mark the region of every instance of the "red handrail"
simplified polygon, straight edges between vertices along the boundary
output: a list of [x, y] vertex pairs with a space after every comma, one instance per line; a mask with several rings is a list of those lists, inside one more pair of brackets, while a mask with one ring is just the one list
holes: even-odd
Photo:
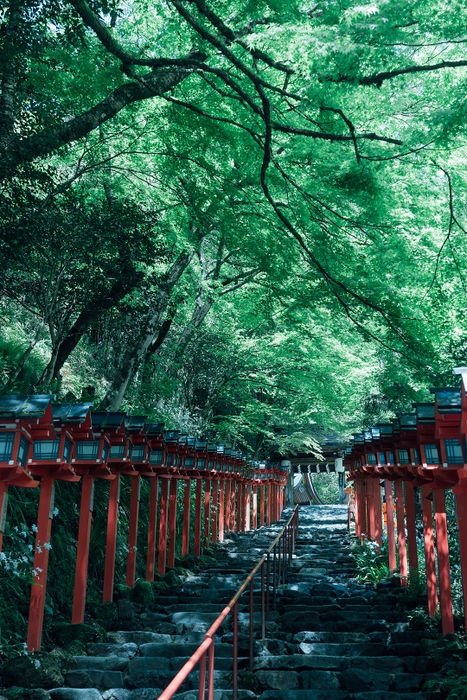
[[[271, 545], [240, 586], [231, 600], [205, 634], [204, 639], [198, 648], [180, 670], [158, 698], [158, 700], [170, 700], [195, 667], [199, 661], [200, 669], [198, 700], [204, 700], [206, 688], [206, 657], [208, 653], [208, 700], [213, 700], [214, 694], [214, 635], [230, 612], [234, 609], [233, 672], [233, 700], [237, 700], [238, 621], [238, 600], [250, 584], [250, 671], [253, 667], [253, 650], [254, 646], [253, 631], [253, 583], [254, 577], [260, 569], [262, 577], [261, 594], [261, 605], [262, 619], [261, 632], [263, 640], [265, 635], [265, 623], [269, 608], [269, 589], [270, 553], [274, 552], [274, 573], [273, 577], [274, 605], [276, 598], [276, 584], [286, 580], [286, 569], [291, 559], [295, 543], [298, 524], [298, 506], [296, 506], [291, 516]], [[267, 593], [265, 597], [264, 574], [264, 562], [268, 563], [266, 569], [266, 585]], [[278, 548], [278, 574], [276, 578], [276, 548]]]

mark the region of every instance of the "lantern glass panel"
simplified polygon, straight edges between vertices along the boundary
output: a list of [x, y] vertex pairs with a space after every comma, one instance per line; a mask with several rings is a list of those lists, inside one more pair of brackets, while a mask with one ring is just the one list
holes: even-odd
[[420, 462], [419, 453], [417, 448], [414, 448], [413, 451], [414, 463], [416, 464], [420, 464]]
[[43, 460], [55, 460], [58, 458], [59, 444], [59, 440], [42, 440], [34, 442], [34, 460], [40, 461]]
[[134, 445], [131, 454], [131, 458], [135, 461], [142, 461], [144, 458], [144, 445]]
[[113, 459], [122, 459], [124, 456], [125, 445], [118, 445], [116, 446], [112, 446], [110, 450], [110, 457]]
[[450, 464], [464, 464], [464, 458], [461, 446], [458, 439], [446, 439], [445, 442], [447, 458], [447, 462]]
[[69, 462], [71, 457], [72, 444], [70, 440], [67, 438], [65, 438], [63, 454], [63, 458], [65, 462]]
[[194, 457], [186, 457], [185, 460], [185, 468], [189, 468], [190, 469], [194, 467]]
[[98, 458], [98, 453], [99, 443], [100, 442], [96, 441], [91, 442], [76, 442], [76, 458], [79, 460], [94, 460]]
[[213, 460], [209, 460], [208, 465], [208, 469], [212, 470], [213, 468], [214, 470], [214, 462]]
[[386, 462], [386, 457], [384, 452], [379, 452], [379, 456], [380, 464], [385, 464]]
[[163, 451], [161, 450], [152, 450], [150, 456], [150, 463], [152, 464], [161, 465], [162, 463], [162, 457]]
[[0, 434], [0, 462], [6, 462], [10, 461], [12, 457], [12, 453], [14, 438], [14, 432], [6, 432]]
[[18, 452], [18, 461], [21, 466], [25, 466], [28, 457], [29, 449], [29, 443], [24, 436], [21, 436], [19, 449]]
[[404, 449], [400, 449], [399, 451], [398, 449], [399, 459], [399, 463], [402, 464], [409, 464], [409, 455], [408, 450]]
[[107, 458], [109, 451], [109, 446], [105, 441], [102, 450], [102, 456], [101, 458], [104, 463], [107, 459]]
[[205, 465], [205, 461], [207, 461], [203, 458], [198, 458], [197, 463], [197, 467], [200, 469], [204, 469]]
[[390, 465], [394, 465], [394, 454], [393, 452], [389, 452], [388, 455], [388, 462]]
[[358, 459], [356, 462], [356, 469], [359, 470], [361, 465], [360, 466], [360, 462]]
[[428, 464], [437, 464], [439, 463], [439, 459], [438, 452], [436, 445], [432, 444], [434, 445], [426, 445], [424, 446], [427, 463]]
[[372, 453], [371, 453], [367, 455], [368, 464], [371, 465], [376, 465], [376, 455]]

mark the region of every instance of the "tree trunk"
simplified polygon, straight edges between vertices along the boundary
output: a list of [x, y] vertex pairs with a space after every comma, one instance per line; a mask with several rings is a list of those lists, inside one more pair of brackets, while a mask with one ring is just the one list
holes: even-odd
[[120, 409], [127, 387], [145, 354], [153, 342], [166, 310], [172, 292], [191, 260], [192, 254], [184, 250], [163, 277], [159, 286], [154, 306], [146, 321], [144, 331], [134, 345], [128, 349], [116, 373], [113, 381], [100, 407], [102, 410], [115, 411]]
[[64, 364], [90, 326], [92, 322], [99, 318], [102, 312], [113, 307], [129, 292], [135, 287], [136, 278], [134, 277], [127, 281], [123, 281], [119, 279], [104, 296], [96, 297], [83, 309], [68, 331], [66, 335], [61, 341], [54, 356], [53, 354], [39, 381], [39, 386], [59, 377], [59, 374]]

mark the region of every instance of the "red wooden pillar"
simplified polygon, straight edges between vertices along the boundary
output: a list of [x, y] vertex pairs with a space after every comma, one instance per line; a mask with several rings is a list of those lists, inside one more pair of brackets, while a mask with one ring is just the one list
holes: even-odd
[[237, 484], [236, 480], [233, 479], [231, 489], [231, 515], [230, 528], [231, 532], [235, 532], [236, 514], [236, 488]]
[[181, 554], [182, 558], [188, 555], [189, 551], [190, 518], [191, 496], [191, 479], [188, 478], [184, 480], [185, 487], [184, 492], [184, 501], [183, 520], [182, 541], [182, 545]]
[[260, 527], [263, 527], [265, 523], [265, 485], [262, 483], [260, 486]]
[[231, 479], [227, 479], [225, 486], [225, 526], [228, 531], [231, 531], [231, 488], [233, 483]]
[[174, 478], [169, 481], [171, 482], [170, 489], [170, 499], [169, 522], [169, 535], [168, 558], [168, 566], [172, 568], [175, 566], [176, 531], [177, 521], [177, 492], [178, 480]]
[[148, 536], [148, 545], [146, 571], [146, 579], [151, 582], [154, 581], [155, 563], [156, 535], [157, 508], [158, 488], [158, 477], [150, 477], [150, 484], [149, 509]]
[[0, 552], [2, 551], [3, 541], [3, 535], [6, 523], [7, 510], [8, 500], [8, 485], [4, 482], [0, 482]]
[[266, 494], [266, 525], [269, 526], [271, 525], [271, 485], [269, 482], [265, 488], [267, 489]]
[[[355, 536], [360, 539], [361, 538], [360, 517], [359, 519], [360, 511], [360, 497], [361, 485], [360, 481], [356, 479], [354, 482], [354, 512], [355, 532]], [[349, 529], [350, 527], [350, 513], [349, 515]]]
[[359, 481], [360, 485], [360, 492], [358, 501], [359, 511], [360, 534], [360, 538], [363, 540], [367, 538], [368, 534], [367, 518], [366, 495], [366, 480], [361, 480], [363, 481]]
[[218, 506], [219, 484], [219, 478], [214, 478], [212, 486], [212, 517], [211, 540], [213, 543], [217, 541], [218, 533]]
[[237, 485], [237, 514], [236, 531], [241, 532], [243, 528], [243, 482], [238, 480]]
[[389, 570], [391, 573], [395, 571], [397, 567], [396, 560], [395, 541], [394, 518], [392, 486], [392, 482], [386, 479], [385, 483], [386, 505], [387, 527], [388, 555], [388, 562]]
[[36, 537], [35, 542], [34, 567], [33, 580], [31, 592], [28, 624], [27, 645], [27, 651], [39, 651], [41, 646], [44, 611], [46, 595], [47, 574], [49, 554], [54, 494], [54, 479], [50, 477], [43, 477], [41, 481]]
[[435, 557], [433, 529], [432, 504], [433, 497], [431, 491], [431, 487], [428, 483], [422, 486], [422, 505], [424, 536], [424, 545], [426, 572], [427, 598], [428, 600], [428, 611], [430, 618], [436, 615], [438, 607], [438, 600]]
[[466, 630], [467, 628], [467, 493], [456, 493], [457, 487], [454, 487], [453, 491], [456, 495], [458, 534], [460, 553], [460, 557], [463, 589], [464, 611], [464, 617], [466, 621]]
[[368, 536], [369, 540], [375, 540], [375, 478], [368, 478], [366, 481], [367, 498], [368, 520]]
[[164, 575], [166, 571], [167, 530], [168, 528], [168, 500], [170, 484], [169, 479], [165, 477], [162, 477], [161, 499], [160, 508], [159, 533], [158, 556], [158, 572], [160, 575]]
[[410, 582], [413, 583], [418, 580], [418, 560], [416, 536], [416, 520], [414, 494], [414, 487], [412, 483], [406, 480], [405, 485], [405, 493], [406, 515], [408, 543], [409, 565], [409, 570]]
[[257, 484], [253, 484], [252, 505], [253, 523], [252, 525], [253, 529], [257, 529], [258, 525], [257, 500], [257, 494], [258, 488]]
[[210, 491], [211, 487], [211, 479], [205, 479], [204, 506], [204, 547], [209, 550], [209, 539], [210, 517], [210, 499], [211, 495]]
[[251, 488], [248, 482], [245, 486], [245, 530], [250, 532], [251, 526]]
[[110, 483], [107, 525], [106, 548], [104, 574], [103, 595], [102, 602], [111, 602], [113, 599], [113, 594], [115, 567], [116, 546], [118, 519], [118, 512], [120, 492], [120, 476], [118, 473]]
[[380, 548], [382, 545], [382, 512], [381, 489], [379, 477], [374, 479], [373, 478], [374, 486], [374, 497], [375, 529], [375, 539]]
[[219, 519], [218, 540], [222, 542], [224, 539], [225, 517], [225, 486], [226, 482], [225, 479], [221, 479], [219, 483]]
[[82, 476], [82, 485], [77, 549], [72, 614], [72, 624], [79, 624], [84, 622], [88, 570], [89, 552], [93, 504], [94, 482], [93, 476], [89, 475]]
[[140, 500], [140, 474], [131, 477], [130, 515], [129, 520], [128, 547], [126, 574], [126, 585], [133, 588], [135, 584], [138, 529], [139, 508]]
[[397, 521], [398, 542], [399, 564], [399, 571], [401, 578], [401, 585], [406, 587], [408, 573], [405, 531], [404, 512], [404, 506], [402, 480], [398, 479], [395, 483], [396, 511]]
[[436, 533], [436, 537], [438, 561], [438, 572], [441, 614], [442, 630], [443, 635], [454, 633], [451, 586], [450, 580], [449, 557], [446, 511], [445, 502], [445, 494], [443, 489], [434, 489], [434, 498]]
[[201, 519], [202, 497], [202, 479], [200, 478], [196, 480], [196, 490], [195, 513], [195, 521], [194, 544], [194, 556], [199, 557], [201, 552]]

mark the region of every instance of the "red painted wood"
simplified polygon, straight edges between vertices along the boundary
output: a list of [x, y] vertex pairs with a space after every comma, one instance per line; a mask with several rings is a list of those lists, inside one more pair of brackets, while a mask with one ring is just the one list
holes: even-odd
[[243, 527], [243, 484], [240, 480], [237, 483], [237, 487], [236, 518], [237, 518], [236, 527], [237, 532], [242, 531]]
[[227, 479], [225, 487], [225, 527], [227, 531], [231, 531], [231, 489], [232, 483], [231, 479]]
[[[8, 491], [8, 486], [5, 482], [0, 482], [0, 519], [2, 518], [3, 510], [7, 505]], [[0, 530], [0, 552], [2, 551], [3, 541], [3, 532], [4, 531]]]
[[253, 490], [252, 499], [252, 515], [253, 519], [252, 526], [253, 529], [257, 529], [258, 525], [258, 510], [257, 505], [258, 497], [257, 499], [258, 486], [254, 483], [252, 490]]
[[391, 573], [395, 571], [397, 567], [396, 560], [395, 538], [394, 517], [392, 487], [392, 482], [386, 479], [385, 483], [386, 505], [387, 527], [388, 555], [388, 562], [389, 570]]
[[219, 483], [219, 522], [218, 537], [219, 541], [224, 541], [225, 517], [225, 486], [226, 484], [225, 479], [221, 479]]
[[405, 481], [405, 488], [406, 519], [408, 543], [409, 567], [409, 575], [411, 583], [416, 583], [418, 580], [418, 560], [416, 536], [416, 520], [414, 494], [414, 488], [411, 482]]
[[432, 500], [427, 497], [432, 495], [430, 485], [426, 484], [422, 486], [422, 506], [424, 537], [424, 544], [428, 608], [429, 617], [434, 617], [438, 609], [438, 600], [436, 571], [434, 541], [432, 506]]
[[210, 514], [211, 480], [206, 478], [205, 482], [204, 503], [204, 538], [203, 540], [205, 549], [209, 549], [209, 543], [210, 521]]
[[382, 511], [381, 490], [379, 478], [375, 478], [377, 479], [373, 479], [374, 485], [374, 534], [375, 540], [380, 548], [382, 544]]
[[443, 635], [454, 633], [454, 629], [450, 575], [449, 562], [449, 553], [446, 512], [445, 503], [445, 494], [443, 489], [437, 489], [433, 491], [434, 499], [437, 550], [438, 560], [438, 573], [440, 600], [442, 631]]
[[231, 489], [231, 512], [230, 529], [231, 533], [235, 531], [236, 513], [236, 481], [233, 479]]
[[[360, 514], [361, 484], [360, 480], [356, 479], [354, 483], [354, 513], [355, 529], [355, 533], [356, 537], [361, 538]], [[349, 521], [349, 528], [350, 526], [350, 519]]]
[[456, 494], [458, 533], [462, 577], [464, 608], [464, 618], [466, 622], [466, 630], [467, 628], [467, 494]]
[[50, 477], [43, 477], [41, 481], [38, 511], [37, 530], [35, 542], [34, 567], [34, 573], [30, 601], [27, 638], [27, 651], [39, 651], [41, 647], [45, 601], [46, 597], [47, 571], [48, 567], [50, 538], [51, 534], [54, 484], [54, 479]]
[[161, 495], [160, 508], [159, 531], [158, 558], [158, 572], [160, 575], [164, 575], [166, 571], [167, 534], [168, 524], [168, 501], [170, 482], [168, 478], [162, 477], [161, 480]]
[[395, 485], [396, 511], [397, 521], [398, 544], [399, 564], [399, 571], [401, 578], [401, 585], [406, 587], [407, 583], [408, 570], [407, 561], [407, 553], [405, 532], [404, 509], [404, 505], [402, 480], [396, 480]]
[[189, 552], [190, 519], [191, 495], [191, 479], [185, 479], [184, 482], [185, 485], [184, 494], [183, 527], [182, 532], [182, 547], [181, 552], [182, 558], [186, 556]]
[[88, 569], [90, 537], [91, 533], [92, 513], [92, 506], [94, 483], [94, 478], [90, 475], [84, 475], [82, 478], [82, 485], [78, 534], [78, 540], [76, 560], [72, 614], [72, 624], [79, 624], [84, 622]]
[[271, 486], [273, 486], [269, 483], [265, 486], [266, 492], [266, 525], [269, 526], [271, 525]]
[[368, 516], [368, 538], [373, 541], [376, 539], [375, 536], [375, 479], [369, 477], [366, 481], [367, 502]]
[[202, 497], [202, 479], [196, 479], [196, 489], [195, 512], [195, 520], [194, 543], [194, 556], [200, 556], [201, 548], [201, 519]]
[[171, 479], [170, 492], [169, 530], [168, 560], [168, 566], [172, 568], [175, 566], [175, 553], [176, 547], [177, 525], [177, 493], [178, 479]]
[[155, 565], [156, 533], [157, 510], [158, 488], [158, 477], [150, 477], [150, 484], [149, 509], [148, 536], [148, 545], [146, 571], [146, 579], [151, 582], [154, 581]]
[[133, 588], [135, 584], [138, 530], [139, 507], [140, 501], [140, 474], [131, 477], [130, 515], [129, 520], [128, 547], [126, 574], [126, 585]]
[[368, 535], [367, 515], [366, 498], [366, 480], [362, 480], [364, 481], [360, 481], [360, 492], [358, 504], [359, 506], [360, 539], [366, 539]]
[[212, 488], [212, 516], [211, 539], [212, 542], [216, 542], [218, 535], [218, 513], [219, 479], [213, 479]]
[[245, 516], [244, 520], [245, 524], [245, 531], [250, 531], [251, 527], [251, 489], [250, 484], [244, 484], [245, 494]]
[[118, 518], [120, 475], [116, 474], [115, 479], [110, 482], [110, 487], [108, 511], [107, 526], [105, 563], [104, 569], [103, 602], [111, 602], [113, 598], [114, 577], [115, 569], [116, 545]]
[[265, 523], [265, 485], [261, 483], [260, 488], [260, 527], [263, 527]]

